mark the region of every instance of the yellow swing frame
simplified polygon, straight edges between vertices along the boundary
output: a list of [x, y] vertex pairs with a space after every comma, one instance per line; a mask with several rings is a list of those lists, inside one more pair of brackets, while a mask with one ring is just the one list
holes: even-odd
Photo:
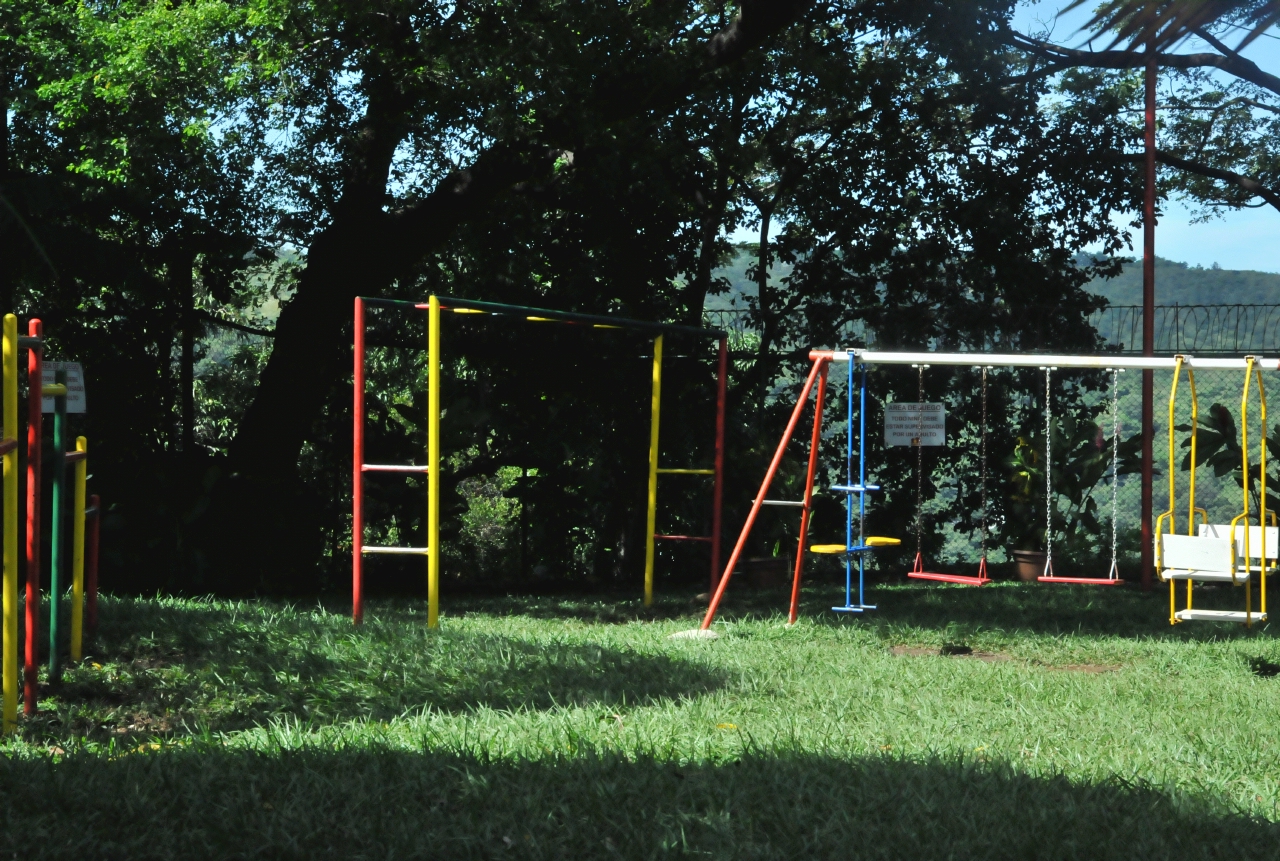
[[[1245, 586], [1245, 609], [1243, 623], [1249, 628], [1256, 615], [1259, 622], [1266, 619], [1266, 577], [1268, 569], [1275, 570], [1276, 562], [1268, 563], [1266, 552], [1268, 514], [1273, 527], [1277, 524], [1276, 514], [1266, 509], [1266, 396], [1260, 368], [1253, 356], [1247, 356], [1241, 402], [1241, 454], [1244, 480], [1242, 484], [1242, 512], [1231, 520], [1229, 536], [1230, 562], [1229, 570], [1232, 586]], [[1259, 418], [1262, 431], [1259, 459], [1260, 468], [1259, 555], [1260, 594], [1259, 613], [1253, 614], [1252, 606], [1250, 528], [1248, 408], [1250, 385], [1255, 379], [1259, 398]], [[1176, 534], [1175, 449], [1175, 409], [1184, 356], [1178, 355], [1176, 360], [1170, 393], [1168, 416], [1168, 466], [1169, 508], [1157, 518], [1155, 532], [1157, 569], [1164, 573], [1164, 535]], [[1198, 402], [1193, 368], [1187, 367], [1191, 404], [1189, 494], [1187, 536], [1196, 537], [1195, 518], [1199, 513], [1203, 527], [1208, 527], [1207, 511], [1195, 505], [1195, 478], [1197, 455]], [[1170, 592], [1170, 625], [1188, 620], [1178, 616], [1175, 577], [1168, 577]], [[1238, 577], [1240, 569], [1236, 540], [1237, 529], [1242, 522], [1244, 527], [1243, 540], [1243, 578]], [[1186, 612], [1193, 610], [1193, 588], [1196, 577], [1186, 576]]]

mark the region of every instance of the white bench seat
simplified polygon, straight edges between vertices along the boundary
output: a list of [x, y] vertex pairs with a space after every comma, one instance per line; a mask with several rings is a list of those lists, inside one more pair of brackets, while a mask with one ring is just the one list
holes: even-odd
[[1238, 572], [1233, 579], [1232, 573], [1228, 571], [1214, 571], [1183, 569], [1162, 569], [1159, 576], [1164, 582], [1175, 580], [1179, 581], [1188, 580], [1199, 582], [1234, 582], [1238, 584], [1252, 577], [1252, 574], [1247, 574], [1242, 571]]
[[1243, 623], [1250, 622], [1254, 623], [1266, 621], [1267, 614], [1255, 611], [1250, 614], [1243, 611], [1235, 611], [1192, 609], [1180, 610], [1175, 614], [1177, 619], [1181, 621], [1201, 620], [1237, 622]]

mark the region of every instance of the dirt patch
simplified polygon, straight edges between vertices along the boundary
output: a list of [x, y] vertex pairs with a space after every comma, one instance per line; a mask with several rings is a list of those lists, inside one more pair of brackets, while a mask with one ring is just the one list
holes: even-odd
[[895, 646], [890, 649], [890, 653], [896, 656], [923, 657], [950, 657], [967, 658], [987, 662], [997, 662], [1011, 660], [1012, 656], [1005, 654], [982, 651], [976, 651], [969, 647], [955, 644], [946, 644], [942, 648], [907, 646]]
[[925, 647], [895, 646], [890, 649], [891, 654], [897, 656], [921, 657], [928, 656], [939, 656], [939, 650], [935, 648]]
[[1066, 672], [1075, 672], [1089, 674], [1099, 674], [1117, 671], [1121, 668], [1116, 665], [1109, 665], [1086, 663], [1057, 666], [1049, 666], [1047, 669]]

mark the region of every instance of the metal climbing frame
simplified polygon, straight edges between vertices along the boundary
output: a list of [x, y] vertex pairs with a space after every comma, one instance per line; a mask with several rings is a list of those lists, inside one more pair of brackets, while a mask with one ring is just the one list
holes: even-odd
[[[464, 315], [490, 315], [540, 323], [554, 323], [608, 330], [629, 330], [653, 334], [654, 342], [648, 484], [645, 583], [645, 604], [653, 603], [654, 539], [697, 541], [711, 544], [711, 575], [713, 586], [719, 569], [720, 530], [724, 455], [724, 419], [727, 366], [727, 333], [719, 330], [463, 299], [446, 296], [432, 296], [424, 303], [356, 296], [354, 303], [352, 562], [353, 622], [360, 625], [363, 618], [363, 556], [374, 554], [422, 556], [426, 558], [428, 593], [428, 627], [437, 627], [439, 606], [440, 412], [441, 311]], [[428, 312], [428, 388], [426, 464], [366, 464], [364, 447], [365, 399], [366, 307]], [[658, 465], [663, 338], [664, 334], [679, 334], [719, 340], [714, 467], [710, 469], [660, 469]], [[426, 543], [421, 547], [366, 545], [364, 538], [364, 478], [366, 473], [415, 474], [427, 476]], [[655, 535], [658, 474], [705, 475], [713, 476], [712, 531], [711, 536]]]
[[[802, 507], [798, 557], [791, 592], [790, 622], [796, 620], [803, 554], [806, 548], [808, 519], [815, 471], [817, 442], [820, 436], [824, 390], [828, 366], [834, 362], [848, 362], [852, 365], [944, 365], [994, 368], [998, 367], [1069, 368], [1108, 370], [1175, 370], [1187, 368], [1280, 370], [1280, 359], [1253, 357], [1197, 357], [1186, 355], [1163, 357], [1109, 355], [1090, 356], [1068, 355], [907, 352], [877, 351], [856, 348], [844, 350], [810, 350], [809, 357], [812, 365], [789, 420], [700, 626], [703, 631], [709, 629], [762, 506], [769, 503]], [[805, 498], [798, 502], [766, 500], [766, 496], [809, 397], [819, 380]], [[851, 574], [847, 573], [846, 604], [853, 608], [872, 609], [863, 602], [862, 555], [875, 549], [873, 540], [862, 536], [859, 545], [842, 547], [847, 559], [859, 553], [859, 605], [852, 605], [850, 587]], [[865, 512], [865, 492], [873, 489], [860, 480], [859, 484], [830, 488], [837, 492], [857, 492], [859, 496], [860, 522]], [[861, 436], [859, 453], [861, 469], [865, 469], [865, 439]]]

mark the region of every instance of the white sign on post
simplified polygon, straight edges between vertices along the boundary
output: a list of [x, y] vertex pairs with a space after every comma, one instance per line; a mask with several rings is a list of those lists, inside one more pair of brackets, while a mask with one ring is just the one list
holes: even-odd
[[[44, 362], [42, 366], [43, 386], [55, 385], [57, 371], [61, 370], [66, 372], [66, 413], [87, 413], [83, 372], [81, 364], [76, 362]], [[55, 400], [53, 396], [45, 395], [42, 402], [42, 413], [55, 413]]]
[[885, 446], [945, 446], [945, 404], [939, 403], [894, 402], [885, 405]]

